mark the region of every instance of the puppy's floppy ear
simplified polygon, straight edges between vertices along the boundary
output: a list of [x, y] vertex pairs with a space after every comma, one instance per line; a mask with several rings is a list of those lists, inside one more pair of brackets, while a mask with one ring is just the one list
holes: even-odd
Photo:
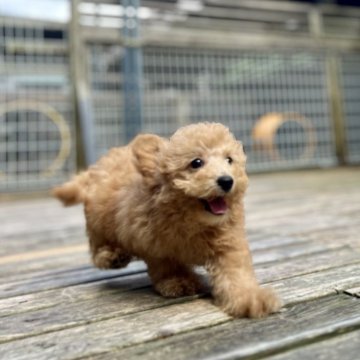
[[167, 143], [166, 139], [160, 137], [155, 135], [149, 134], [139, 134], [131, 143], [131, 148], [134, 155], [135, 161], [135, 165], [148, 183], [151, 185], [155, 185], [160, 174], [160, 164], [161, 154]]
[[243, 144], [241, 141], [237, 141], [238, 149], [240, 157], [240, 162], [241, 160], [242, 165], [245, 165], [247, 158], [244, 145]]

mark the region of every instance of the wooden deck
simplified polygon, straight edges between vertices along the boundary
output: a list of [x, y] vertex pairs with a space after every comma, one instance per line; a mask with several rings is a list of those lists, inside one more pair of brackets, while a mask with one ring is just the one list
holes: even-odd
[[257, 273], [261, 283], [270, 284], [279, 292], [286, 307], [279, 313], [262, 320], [233, 320], [213, 306], [209, 295], [172, 300], [161, 298], [152, 291], [142, 262], [135, 262], [122, 271], [99, 271], [90, 265], [81, 207], [63, 209], [53, 198], [21, 201], [1, 201], [0, 213], [0, 359], [7, 359], [150, 359], [231, 359], [235, 358], [308, 359], [359, 359], [360, 348], [360, 168], [325, 170], [250, 176], [251, 185], [246, 199], [247, 215], [247, 229]]

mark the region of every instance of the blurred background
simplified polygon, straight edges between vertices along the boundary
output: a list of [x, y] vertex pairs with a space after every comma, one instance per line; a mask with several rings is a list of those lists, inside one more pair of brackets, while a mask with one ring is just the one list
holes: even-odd
[[68, 178], [73, 173], [95, 161], [111, 147], [123, 145], [139, 132], [149, 132], [167, 136], [181, 126], [197, 121], [217, 121], [227, 125], [244, 144], [248, 157], [248, 171], [254, 172], [360, 164], [360, 2], [356, 0], [309, 1], [257, 0], [72, 0], [0, 0], [0, 192], [5, 193], [46, 190]]

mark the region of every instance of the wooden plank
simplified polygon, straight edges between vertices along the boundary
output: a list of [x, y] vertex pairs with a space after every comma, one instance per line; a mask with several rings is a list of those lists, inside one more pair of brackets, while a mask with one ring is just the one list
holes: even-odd
[[[51, 232], [63, 230], [65, 228], [72, 228], [76, 227], [84, 229], [84, 217], [79, 208], [69, 208], [67, 214], [64, 209], [57, 209], [55, 205], [51, 205], [46, 209], [39, 209], [36, 207], [27, 207], [20, 212], [15, 214], [10, 218], [6, 216], [0, 216], [2, 222], [2, 226], [0, 230], [0, 235], [1, 243], [5, 244], [5, 240], [7, 237], [16, 236], [21, 237], [33, 232], [38, 233], [49, 231]], [[51, 213], [51, 215], [46, 215], [47, 213]], [[40, 212], [42, 215], [38, 216]]]
[[[59, 201], [52, 197], [51, 198], [48, 193], [47, 196], [43, 196], [39, 198], [26, 197], [24, 198], [17, 198], [13, 201], [2, 201], [2, 210], [0, 213], [0, 219], [12, 218], [16, 219], [18, 215], [27, 215], [36, 217], [40, 212], [42, 216], [52, 216], [55, 214], [51, 210], [58, 212], [71, 212], [73, 211], [78, 212], [82, 207], [81, 205], [69, 208], [63, 207]], [[28, 211], [36, 209], [37, 211], [35, 214]]]
[[92, 267], [80, 268], [80, 271], [78, 268], [68, 271], [64, 271], [56, 273], [46, 273], [42, 276], [38, 276], [35, 278], [30, 278], [23, 281], [20, 280], [3, 284], [0, 284], [0, 298], [8, 298], [13, 296], [22, 295], [35, 292], [59, 288], [67, 287], [72, 285], [81, 284], [98, 281], [103, 279], [112, 278], [119, 276], [122, 276], [136, 272], [143, 271], [144, 267], [137, 262], [134, 262], [124, 269], [118, 270], [113, 270], [101, 271]]
[[253, 252], [253, 258], [254, 264], [262, 264], [270, 262], [281, 261], [281, 260], [293, 258], [309, 254], [326, 251], [326, 250], [335, 249], [343, 247], [341, 243], [331, 243], [327, 244], [311, 242], [303, 241], [305, 242], [299, 241], [296, 243], [285, 246], [279, 246]]
[[[296, 235], [305, 240], [316, 242], [325, 240], [329, 242], [340, 242], [345, 245], [346, 244], [351, 246], [356, 252], [360, 251], [360, 241], [359, 239], [360, 225], [355, 223], [344, 226], [330, 226], [323, 228], [315, 230], [309, 231], [304, 229]], [[351, 213], [350, 216], [356, 219], [356, 214]]]
[[79, 253], [75, 253], [70, 256], [67, 254], [60, 256], [55, 255], [51, 257], [42, 258], [38, 260], [32, 260], [27, 262], [17, 263], [11, 263], [1, 266], [0, 271], [0, 284], [17, 282], [20, 281], [25, 282], [29, 280], [33, 281], [36, 277], [40, 278], [52, 276], [60, 272], [73, 272], [78, 270], [88, 269], [92, 267], [89, 252], [81, 252]]
[[93, 299], [73, 303], [69, 301], [65, 303], [58, 303], [56, 307], [46, 308], [28, 313], [17, 314], [10, 317], [3, 318], [2, 325], [0, 329], [0, 343], [30, 336], [34, 336], [50, 332], [105, 320], [127, 315], [132, 313], [146, 311], [185, 301], [184, 299], [166, 299], [156, 295], [148, 289], [142, 290], [134, 290], [131, 292], [124, 292], [121, 288], [120, 291], [107, 292], [105, 298], [104, 296]]
[[45, 43], [44, 39], [40, 39], [42, 40], [28, 39], [26, 41], [9, 38], [6, 42], [5, 49], [7, 53], [14, 55], [18, 53], [25, 53], [47, 55], [62, 55], [66, 56], [68, 53], [68, 46], [66, 41], [60, 40], [50, 41], [47, 38]]
[[[350, 209], [342, 214], [340, 210], [338, 214], [326, 213], [326, 210], [318, 209], [319, 215], [310, 211], [307, 213], [296, 213], [277, 217], [275, 213], [273, 218], [264, 216], [262, 220], [249, 217], [246, 225], [246, 229], [254, 231], [258, 229], [259, 231], [267, 229], [268, 232], [273, 233], [277, 233], [284, 236], [297, 237], [303, 234], [309, 234], [316, 232], [338, 228], [349, 229], [344, 231], [345, 236], [346, 232], [353, 233], [349, 227], [360, 228], [360, 220], [355, 216], [351, 216], [351, 214], [356, 215], [360, 210], [354, 209]], [[252, 212], [248, 211], [248, 215]], [[330, 203], [329, 206], [333, 206]]]
[[[350, 190], [350, 193], [344, 194], [338, 192], [331, 195], [331, 200], [327, 192], [320, 194], [305, 193], [293, 194], [289, 197], [289, 193], [285, 196], [281, 193], [273, 194], [271, 198], [264, 197], [262, 201], [256, 202], [247, 201], [246, 206], [247, 212], [251, 219], [257, 219], [262, 218], [261, 214], [266, 219], [277, 219], [285, 216], [288, 217], [299, 214], [304, 215], [314, 214], [320, 217], [324, 214], [328, 216], [350, 211], [359, 210], [360, 206], [356, 200], [360, 200], [360, 194], [355, 190], [353, 194]], [[340, 202], [344, 202], [341, 207], [337, 206]], [[302, 197], [302, 201], [298, 201], [298, 196]], [[319, 209], [323, 211], [323, 213], [318, 213]], [[311, 203], [307, 202], [311, 199]], [[347, 219], [351, 221], [355, 219]], [[270, 208], [273, 211], [269, 212]]]
[[[30, 336], [34, 336], [52, 331], [88, 324], [129, 314], [171, 305], [175, 302], [181, 302], [188, 301], [196, 297], [177, 299], [165, 299], [155, 294], [149, 288], [128, 293], [117, 292], [112, 285], [109, 291], [104, 291], [102, 296], [97, 296], [86, 300], [82, 297], [82, 301], [74, 301], [75, 297], [66, 298], [64, 302], [57, 300], [56, 306], [52, 306], [48, 303], [46, 308], [19, 314], [14, 314], [6, 317], [6, 321], [0, 330], [0, 342], [4, 342]], [[336, 294], [338, 290], [351, 284], [359, 284], [360, 272], [360, 264], [346, 266], [340, 269], [333, 269], [318, 273], [305, 275], [300, 277], [285, 279], [271, 283], [277, 289], [285, 304], [295, 303], [332, 294]], [[106, 283], [94, 287], [94, 291], [101, 292]], [[205, 310], [211, 300], [201, 300]], [[141, 285], [148, 284], [145, 280], [140, 277]], [[331, 282], [324, 283], [324, 279], [331, 278]], [[213, 312], [220, 312], [215, 306]], [[223, 314], [223, 321], [229, 318]], [[193, 303], [197, 303], [197, 299]]]
[[[351, 200], [356, 200], [360, 199], [360, 195], [357, 190], [352, 191], [350, 190], [347, 194], [336, 191], [332, 194], [330, 199], [328, 192], [322, 193], [316, 193], [299, 191], [298, 193], [293, 194], [278, 192], [272, 193], [271, 196], [263, 196], [261, 201], [256, 197], [251, 198], [245, 203], [252, 217], [260, 216], [261, 212], [267, 218], [273, 217], [277, 218], [283, 216], [288, 212], [288, 216], [294, 215], [299, 213], [301, 214], [312, 213], [316, 214], [319, 209], [324, 211], [328, 214], [335, 214], [339, 212], [346, 212], [349, 208], [354, 210], [359, 208], [359, 203], [356, 201], [348, 201]], [[337, 208], [329, 205], [335, 205], [342, 201], [343, 201], [342, 206]], [[252, 212], [252, 207], [256, 207], [258, 211]], [[302, 201], [297, 200], [299, 196], [303, 198]], [[269, 213], [269, 209], [273, 209], [273, 213]], [[309, 200], [313, 200], [311, 204], [306, 200]], [[251, 196], [251, 191], [248, 195]]]
[[281, 12], [293, 12], [306, 13], [311, 7], [309, 4], [297, 2], [283, 2], [267, 0], [210, 0], [206, 0], [206, 4], [220, 5], [226, 7], [232, 7], [256, 9], [265, 11], [268, 10], [274, 11], [275, 10]]
[[354, 225], [358, 227], [360, 226], [356, 221], [344, 216], [324, 214], [318, 216], [311, 214], [295, 214], [291, 217], [274, 218], [273, 220], [270, 218], [262, 220], [260, 225], [256, 225], [256, 222], [252, 222], [248, 221], [247, 226], [248, 229], [265, 228], [272, 232], [277, 232], [281, 235], [296, 236], [300, 234], [324, 230], [335, 227], [337, 228], [341, 227], [345, 228]]
[[[7, 247], [6, 251], [15, 254], [0, 257], [0, 283], [17, 281], [20, 277], [23, 280], [37, 276], [42, 276], [44, 271], [52, 271], [60, 268], [72, 270], [75, 265], [90, 265], [90, 255], [88, 250], [87, 239], [84, 239], [81, 244], [74, 244], [71, 246], [65, 246], [69, 240], [66, 237], [66, 231], [65, 236], [60, 238], [59, 242], [64, 241], [63, 247], [53, 247], [58, 241], [49, 235], [49, 239], [46, 244], [47, 233], [43, 234], [44, 238], [33, 243], [33, 238], [28, 238], [29, 242], [24, 248], [31, 249], [36, 250], [30, 252], [19, 253], [23, 248], [15, 250], [17, 249], [14, 243], [14, 249]], [[284, 241], [280, 238], [274, 237], [270, 242], [260, 244], [259, 248], [263, 250], [272, 246], [277, 246]], [[272, 260], [277, 255], [270, 252], [267, 254], [259, 254], [259, 260]], [[292, 238], [284, 240], [285, 244], [295, 244], [298, 239]], [[301, 248], [301, 244], [298, 244], [299, 249], [292, 249], [293, 253], [298, 251], [303, 252]], [[310, 252], [311, 246], [305, 251]], [[257, 241], [252, 244], [256, 247]], [[41, 249], [37, 252], [36, 249]], [[254, 260], [257, 261], [257, 256]]]
[[104, 348], [120, 346], [150, 340], [165, 333], [167, 326], [175, 325], [178, 332], [194, 329], [212, 324], [218, 324], [229, 319], [221, 311], [214, 311], [215, 307], [210, 304], [199, 301], [160, 308], [151, 311], [145, 311], [118, 318], [110, 319], [77, 327], [33, 337], [0, 345], [0, 352], [4, 358], [15, 359], [22, 358], [39, 360], [53, 358], [55, 353], [57, 358], [67, 358], [86, 355], [95, 349], [101, 350]]
[[67, 255], [49, 257], [37, 260], [32, 260], [27, 263], [10, 263], [1, 267], [0, 270], [0, 283], [11, 282], [33, 278], [38, 276], [42, 277], [46, 273], [50, 274], [55, 272], [64, 271], [71, 271], [77, 268], [92, 267], [90, 256], [87, 252], [79, 252], [70, 255], [66, 254]]
[[27, 252], [53, 248], [58, 247], [62, 247], [82, 243], [86, 245], [87, 241], [84, 228], [79, 226], [68, 226], [64, 225], [61, 229], [44, 231], [40, 232], [30, 231], [26, 234], [14, 234], [10, 236], [3, 237], [1, 241], [0, 255], [0, 259], [5, 256]]
[[15, 26], [23, 27], [27, 27], [31, 29], [35, 28], [35, 29], [39, 28], [41, 29], [45, 28], [47, 29], [62, 30], [66, 31], [66, 25], [67, 24], [57, 21], [34, 19], [28, 17], [24, 17], [16, 16], [17, 17], [9, 16], [5, 16], [1, 15], [0, 18], [1, 23], [5, 25], [14, 27]]
[[[234, 31], [234, 26], [225, 25], [231, 21], [224, 22], [218, 21], [211, 21], [216, 23], [218, 29], [210, 29], [210, 25], [198, 27], [196, 21], [192, 21], [192, 27], [185, 27], [175, 23], [169, 24], [165, 27], [158, 24], [154, 24], [143, 26], [143, 36], [141, 41], [130, 44], [134, 46], [164, 46], [192, 48], [214, 49], [249, 50], [260, 49], [261, 51], [278, 49], [282, 50], [290, 48], [301, 48], [311, 50], [324, 50], [328, 48], [332, 48], [341, 51], [355, 51], [360, 48], [356, 36], [341, 37], [337, 34], [324, 36], [321, 40], [310, 38], [303, 32], [289, 37], [287, 33], [258, 26], [255, 32], [245, 31], [241, 33], [238, 31]], [[124, 45], [124, 39], [120, 36], [117, 28], [97, 28], [89, 26], [82, 26], [82, 36], [86, 42], [92, 44], [96, 43], [109, 44]], [[239, 25], [234, 20], [232, 25]], [[246, 25], [251, 25], [251, 22], [245, 22]], [[171, 31], [171, 39], [167, 34]], [[189, 25], [190, 21], [184, 24]], [[250, 28], [255, 29], [252, 25]]]
[[360, 348], [360, 330], [355, 330], [355, 331], [327, 339], [311, 344], [299, 347], [274, 356], [267, 357], [268, 360], [284, 360], [289, 359], [293, 360], [316, 359], [336, 360], [340, 359], [345, 360], [353, 360], [359, 358]]
[[[96, 359], [102, 359], [106, 360], [114, 358], [139, 359], [154, 359], [171, 358], [175, 360], [186, 359], [227, 359], [261, 357], [309, 342], [320, 340], [325, 336], [335, 335], [343, 331], [348, 331], [359, 326], [360, 318], [354, 309], [349, 309], [353, 306], [359, 307], [360, 303], [353, 303], [348, 298], [334, 296], [316, 301], [296, 305], [279, 314], [266, 319], [254, 322], [245, 320], [235, 321], [196, 332], [190, 332], [183, 335], [171, 337], [114, 352], [111, 348], [107, 354], [103, 353], [91, 358]], [[311, 356], [303, 358], [319, 358]]]
[[287, 303], [295, 303], [305, 301], [340, 292], [350, 288], [359, 286], [360, 282], [360, 263], [355, 263], [357, 264], [348, 265], [337, 268], [307, 274], [297, 277], [293, 277], [271, 283], [270, 283], [283, 299]]
[[[19, 262], [15, 264], [10, 262], [7, 266], [0, 267], [8, 277], [0, 279], [0, 298], [27, 294], [27, 293], [52, 289], [90, 281], [94, 281], [108, 277], [113, 277], [115, 273], [101, 272], [93, 268], [86, 269], [82, 266], [78, 272], [74, 266], [79, 260], [79, 263], [84, 265], [89, 264], [89, 256], [85, 250], [87, 246], [80, 245], [74, 249], [80, 250], [77, 256], [75, 251], [72, 256], [68, 256], [71, 252], [71, 247], [62, 249], [65, 253], [64, 258], [57, 258], [53, 250], [46, 252], [40, 252], [39, 255], [44, 255], [44, 257], [30, 261]], [[297, 257], [325, 251], [332, 249], [341, 249], [341, 244], [336, 243], [327, 245], [310, 242], [296, 242], [285, 247], [277, 246], [253, 252], [253, 258], [254, 264], [263, 264]], [[54, 277], [54, 272], [47, 273], [49, 269], [58, 268], [58, 266], [66, 266], [69, 271], [65, 271]], [[54, 254], [53, 258], [46, 257], [50, 252]], [[36, 274], [32, 273], [41, 270], [45, 272]], [[16, 275], [13, 279], [10, 275]]]
[[[15, 267], [11, 263], [6, 266], [1, 266], [2, 273], [8, 277], [0, 278], [0, 283], [4, 283], [0, 286], [0, 297], [6, 297], [24, 294], [33, 291], [41, 291], [53, 288], [65, 286], [69, 286], [69, 278], [66, 271], [70, 271], [77, 280], [88, 282], [93, 274], [94, 278], [105, 276], [100, 274], [95, 270], [84, 271], [84, 266], [89, 265], [90, 263], [89, 255], [84, 250], [84, 253], [79, 252], [77, 256], [68, 257], [66, 254], [62, 257], [57, 255], [52, 258], [43, 258], [17, 263]], [[253, 253], [254, 264], [261, 264], [307, 255], [315, 253], [321, 253], [330, 249], [337, 249], [341, 250], [341, 244], [337, 243], [331, 243], [327, 246], [320, 243], [296, 242], [298, 240], [292, 238], [294, 244], [288, 239], [285, 241], [292, 246], [277, 247], [276, 238], [268, 244], [275, 247], [266, 249], [266, 245], [262, 244], [259, 251], [255, 250]], [[54, 277], [54, 271], [60, 267], [64, 267], [63, 276], [58, 276]], [[84, 265], [80, 267], [80, 272], [77, 276], [77, 269], [73, 264]], [[39, 278], [37, 281], [33, 281], [35, 276]], [[282, 242], [281, 236], [278, 241]], [[257, 242], [254, 242], [255, 247]]]
[[[224, 354], [224, 350], [233, 355], [248, 355], [268, 352], [270, 348], [280, 349], [308, 339], [312, 339], [321, 337], [351, 328], [360, 326], [360, 303], [347, 296], [335, 295], [309, 304], [305, 303], [299, 304], [284, 312], [265, 319], [256, 321], [243, 320], [233, 321], [221, 326], [214, 326], [231, 320], [209, 303], [202, 300], [197, 300], [128, 315], [123, 317], [111, 319], [45, 334], [41, 336], [35, 336], [0, 345], [0, 351], [5, 358], [47, 359], [54, 356], [68, 359], [106, 353], [115, 349], [120, 349], [142, 343], [161, 339], [186, 332], [187, 341], [181, 342], [180, 351], [175, 342], [172, 347], [162, 345], [160, 351], [171, 351], [171, 358], [189, 358], [183, 353], [200, 351], [205, 352], [211, 348], [211, 355]], [[132, 351], [126, 348], [124, 353], [119, 357], [129, 359]], [[147, 348], [145, 355], [148, 360], [154, 353], [154, 349]], [[204, 329], [195, 335], [187, 333], [197, 329]], [[157, 353], [152, 358], [160, 358]], [[192, 346], [183, 346], [191, 342]], [[179, 340], [178, 337], [169, 340]]]
[[[83, 221], [81, 211], [67, 213], [67, 209], [61, 209], [49, 218], [49, 226], [41, 228], [40, 232], [44, 237], [37, 242], [37, 233], [33, 235], [34, 249], [24, 238], [23, 247], [8, 249], [8, 261], [0, 268], [11, 271], [10, 267], [19, 268], [11, 276], [12, 281], [0, 288], [5, 298], [0, 301], [0, 316], [5, 329], [0, 328], [0, 339], [5, 342], [0, 348], [0, 353], [21, 358], [66, 357], [108, 353], [117, 348], [134, 346], [118, 353], [124, 355], [141, 348], [148, 354], [147, 346], [161, 344], [166, 347], [166, 341], [178, 340], [182, 333], [189, 333], [188, 344], [192, 337], [196, 338], [206, 330], [191, 332], [211, 325], [213, 329], [234, 324], [215, 307], [211, 307], [209, 299], [180, 299], [180, 304], [156, 296], [149, 287], [149, 280], [145, 274], [123, 275], [119, 277], [119, 272], [101, 272], [88, 266], [78, 266], [78, 259], [87, 257], [85, 250], [72, 257], [65, 251], [54, 268], [50, 270], [52, 259], [56, 264], [57, 258], [55, 253], [51, 256], [46, 255], [45, 235], [55, 223], [59, 230], [67, 227], [68, 217], [72, 213]], [[250, 197], [249, 208], [251, 214], [249, 234], [258, 276], [262, 283], [272, 282], [287, 306], [292, 309], [301, 305], [308, 306], [304, 301], [323, 302], [323, 297], [333, 293], [334, 300], [345, 297], [357, 302], [360, 274], [359, 253], [355, 251], [359, 243], [357, 234], [359, 229], [358, 212], [358, 186], [359, 176], [350, 175], [349, 181], [335, 172], [331, 182], [338, 182], [336, 186], [330, 185], [323, 189], [321, 184], [329, 175], [316, 175], [316, 181], [306, 177], [303, 190], [294, 195], [290, 190], [298, 186], [299, 177], [290, 176], [290, 181], [286, 184], [286, 176], [269, 176], [266, 181], [257, 178]], [[281, 337], [256, 344], [254, 354], [269, 355], [310, 341], [309, 327], [287, 342]], [[338, 328], [327, 331], [322, 327], [315, 340], [337, 335], [337, 331], [349, 331], [359, 326], [357, 320], [340, 312]], [[18, 234], [26, 234], [26, 223], [22, 224], [14, 207], [13, 215], [8, 218], [8, 226], [14, 221], [16, 229], [20, 222], [20, 233], [9, 232], [8, 237], [19, 238]], [[293, 320], [286, 311], [276, 316], [277, 322], [269, 331], [275, 335], [279, 328]], [[299, 227], [283, 226], [282, 218], [300, 218]], [[262, 321], [247, 321], [253, 323], [252, 334], [260, 334], [258, 338], [262, 339]], [[230, 357], [243, 350], [244, 346], [233, 343], [235, 347], [228, 347]], [[331, 317], [335, 320], [335, 311], [324, 302], [322, 312], [333, 311]], [[202, 319], [194, 324], [190, 322], [190, 317]], [[15, 254], [23, 254], [26, 258], [22, 260], [16, 258]], [[359, 309], [348, 302], [349, 311]], [[35, 221], [33, 216], [27, 222], [28, 228]], [[49, 202], [47, 211], [51, 212], [54, 203]], [[173, 313], [181, 323], [172, 322]], [[49, 246], [51, 252], [57, 247], [52, 242]], [[135, 346], [143, 341], [151, 341], [146, 345]], [[343, 217], [344, 221], [336, 222], [336, 216]], [[274, 190], [269, 196], [264, 196], [270, 188]], [[34, 251], [35, 257], [27, 254], [27, 250]], [[317, 316], [314, 315], [313, 325], [317, 325]], [[305, 203], [313, 201], [312, 209]], [[167, 323], [162, 315], [171, 317]], [[158, 340], [174, 334], [171, 339]], [[35, 212], [30, 205], [26, 211]], [[208, 332], [207, 340], [213, 339]], [[271, 211], [275, 207], [273, 220]], [[346, 188], [351, 194], [344, 194]], [[25, 351], [19, 350], [24, 345]]]
[[[44, 232], [38, 234], [32, 234], [20, 240], [18, 246], [16, 246], [17, 238], [7, 239], [6, 243], [3, 250], [3, 256], [0, 256], [0, 265], [1, 267], [0, 282], [5, 280], [5, 275], [9, 282], [14, 275], [25, 273], [25, 277], [33, 272], [48, 268], [49, 270], [61, 266], [65, 266], [77, 263], [79, 261], [83, 264], [87, 263], [86, 259], [91, 258], [88, 254], [88, 241], [83, 234], [80, 239], [76, 235], [72, 236], [72, 232], [65, 228], [64, 231]], [[322, 251], [326, 248], [340, 246], [339, 244], [319, 245], [319, 241], [312, 243], [307, 243], [306, 240], [300, 240], [295, 237], [286, 237], [273, 234], [269, 235], [259, 232], [256, 237], [250, 236], [250, 246], [253, 250], [255, 263], [277, 260], [277, 258], [292, 257], [307, 253]], [[73, 253], [73, 256], [67, 258], [67, 253]], [[1, 279], [1, 274], [3, 274], [3, 279]]]
[[289, 15], [300, 22], [304, 22], [305, 18], [304, 14], [294, 13], [289, 14], [287, 13], [279, 12], [276, 10], [270, 10], [263, 11], [244, 8], [239, 9], [235, 8], [230, 9], [225, 7], [211, 7], [205, 6], [203, 10], [199, 13], [195, 11], [188, 11], [189, 15], [190, 14], [196, 15], [201, 18], [211, 19], [224, 19], [224, 23], [231, 19], [232, 20], [236, 20], [240, 22], [245, 19], [248, 22], [254, 22], [255, 24], [268, 23], [273, 23], [282, 24], [285, 22]]
[[273, 263], [265, 263], [255, 266], [255, 271], [258, 278], [261, 283], [265, 283], [302, 275], [313, 273], [352, 264], [356, 264], [360, 262], [360, 258], [359, 253], [354, 252], [352, 249], [345, 247], [343, 248], [335, 249], [317, 253], [309, 254], [295, 258], [291, 258]]
[[[27, 234], [14, 234], [3, 239], [3, 245], [0, 249], [0, 266], [6, 263], [20, 261], [22, 256], [28, 259], [34, 258], [34, 259], [46, 256], [46, 250], [50, 251], [49, 256], [51, 256], [51, 251], [55, 253], [58, 249], [59, 254], [66, 252], [65, 248], [71, 246], [77, 247], [81, 250], [82, 244], [85, 252], [87, 249], [88, 240], [85, 234], [85, 229], [79, 226], [67, 226], [65, 218], [63, 228], [54, 230], [48, 230], [36, 232], [30, 232]], [[292, 244], [299, 242], [299, 238], [289, 237], [279, 235], [262, 233], [258, 231], [255, 238], [254, 234], [248, 238], [253, 250], [259, 250], [267, 248]]]
[[26, 262], [30, 260], [53, 257], [55, 255], [68, 255], [80, 252], [80, 253], [84, 253], [88, 248], [88, 246], [84, 244], [78, 244], [76, 245], [66, 246], [41, 250], [37, 251], [27, 252], [21, 253], [5, 256], [0, 257], [0, 266], [6, 265], [10, 263], [19, 262]]
[[[249, 194], [253, 193], [253, 199], [257, 199], [257, 201], [262, 201], [263, 197], [267, 198], [276, 197], [278, 193], [285, 195], [287, 199], [294, 194], [293, 190], [295, 191], [295, 195], [301, 193], [310, 195], [312, 194], [316, 195], [328, 193], [334, 194], [339, 193], [344, 194], [348, 191], [359, 193], [357, 186], [360, 176], [360, 170], [357, 168], [344, 168], [344, 170], [334, 169], [306, 171], [293, 171], [284, 173], [260, 174], [250, 174], [250, 181]], [[294, 200], [298, 200], [298, 203], [301, 203], [300, 199], [294, 196]], [[299, 179], [301, 179], [301, 188], [299, 185]]]
[[[145, 273], [141, 275], [129, 276], [125, 276], [113, 277], [118, 272], [109, 272], [110, 279], [105, 278], [89, 283], [73, 285], [68, 286], [64, 289], [60, 287], [52, 290], [45, 290], [38, 292], [12, 297], [0, 300], [0, 316], [29, 311], [44, 307], [54, 306], [60, 302], [66, 303], [70, 293], [72, 302], [86, 300], [96, 297], [99, 292], [105, 297], [107, 292], [117, 288], [122, 288], [124, 283], [133, 282], [133, 286], [138, 287], [142, 287], [146, 278], [147, 285], [150, 285], [150, 281]], [[267, 264], [256, 267], [256, 272], [260, 282], [264, 283], [302, 275], [316, 271], [324, 270], [350, 264], [358, 261], [358, 256], [350, 249], [344, 249], [331, 251], [297, 258], [273, 264]], [[72, 277], [80, 280], [83, 274], [97, 274], [99, 270], [87, 267], [81, 267], [55, 272], [42, 274], [45, 278], [39, 277], [39, 281], [44, 282], [47, 278], [55, 279], [61, 274], [67, 278]], [[145, 271], [145, 266], [141, 267], [143, 263], [137, 263], [137, 271]], [[136, 281], [140, 281], [140, 285], [137, 285]]]
[[4, 299], [0, 299], [0, 317], [2, 317], [34, 311], [54, 307], [60, 304], [68, 305], [73, 303], [92, 300], [97, 301], [98, 298], [106, 298], [109, 293], [112, 297], [114, 293], [118, 295], [123, 292], [150, 286], [150, 280], [144, 272], [136, 273], [134, 270], [134, 274], [126, 274], [126, 276], [119, 276], [83, 284], [70, 286], [65, 288], [48, 290]]
[[302, 239], [297, 238], [293, 236], [288, 236], [280, 235], [258, 231], [256, 231], [247, 235], [250, 248], [252, 252], [264, 250], [271, 248], [282, 246], [293, 245], [300, 242], [300, 244]]
[[[150, 287], [150, 281], [145, 273], [138, 275], [130, 275], [100, 280], [88, 283], [71, 286], [67, 286], [66, 289], [60, 288], [22, 295], [0, 300], [0, 316], [7, 316], [13, 314], [36, 310], [45, 307], [55, 306], [59, 303], [67, 303], [69, 296], [72, 302], [87, 300], [101, 296], [105, 297], [108, 291], [112, 291], [118, 288], [123, 289], [124, 285], [131, 283], [134, 288], [142, 287], [146, 285]], [[274, 264], [267, 264], [256, 267], [256, 272], [260, 282], [264, 283], [302, 275], [311, 272], [325, 270], [330, 268], [353, 263], [358, 261], [358, 256], [349, 249], [344, 249], [320, 253], [285, 261]], [[74, 268], [73, 271], [63, 271], [66, 277], [70, 276], [79, 278]], [[47, 274], [52, 278], [58, 275], [57, 273]], [[142, 269], [139, 262], [139, 271], [145, 270], [145, 265]], [[87, 268], [79, 268], [78, 271], [86, 271]], [[93, 269], [93, 273], [99, 270]]]

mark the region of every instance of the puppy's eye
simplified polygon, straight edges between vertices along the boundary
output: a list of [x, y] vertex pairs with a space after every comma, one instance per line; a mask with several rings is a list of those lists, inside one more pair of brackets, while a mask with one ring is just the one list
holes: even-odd
[[233, 159], [231, 157], [227, 157], [226, 159], [229, 164], [232, 164], [233, 163]]
[[204, 165], [204, 161], [201, 159], [197, 158], [193, 160], [190, 164], [190, 166], [194, 169], [196, 169], [202, 167]]

